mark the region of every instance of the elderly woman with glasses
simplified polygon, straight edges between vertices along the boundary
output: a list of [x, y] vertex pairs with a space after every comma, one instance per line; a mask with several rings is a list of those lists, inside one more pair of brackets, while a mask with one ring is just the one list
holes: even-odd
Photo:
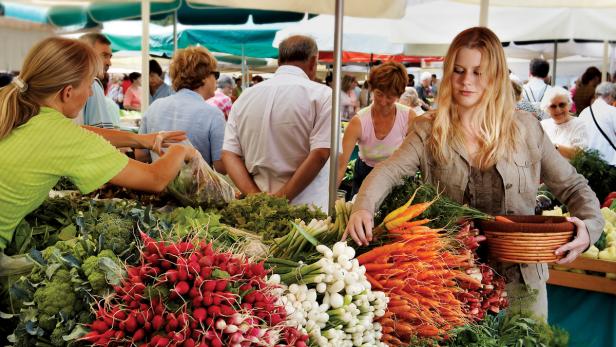
[[541, 121], [541, 125], [548, 136], [553, 143], [560, 154], [566, 158], [571, 159], [575, 153], [586, 146], [587, 136], [585, 125], [581, 120], [570, 113], [572, 103], [569, 92], [563, 88], [559, 87], [554, 87], [547, 91], [541, 103], [541, 107], [546, 113], [550, 115], [550, 118]]
[[[155, 100], [145, 113], [142, 119], [139, 133], [146, 133], [173, 130], [181, 130], [185, 131], [191, 143], [200, 153], [205, 161], [221, 173], [226, 173], [221, 158], [221, 153], [224, 136], [225, 124], [225, 119], [221, 109], [204, 102], [215, 95], [219, 73], [216, 69], [217, 62], [213, 55], [205, 48], [200, 46], [195, 46], [177, 51], [172, 59], [169, 72], [172, 79], [172, 85], [176, 93], [167, 97]], [[145, 161], [149, 160], [149, 153], [146, 151], [139, 154], [139, 159]]]

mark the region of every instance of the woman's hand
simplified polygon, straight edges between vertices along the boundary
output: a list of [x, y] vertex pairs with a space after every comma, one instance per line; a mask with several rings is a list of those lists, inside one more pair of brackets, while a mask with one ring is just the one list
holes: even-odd
[[345, 240], [347, 236], [351, 235], [350, 236], [359, 246], [363, 245], [367, 246], [372, 240], [372, 232], [374, 223], [373, 220], [373, 215], [369, 211], [365, 210], [359, 210], [352, 213], [349, 220], [344, 234], [341, 240]]
[[565, 264], [569, 263], [573, 261], [590, 246], [590, 238], [589, 233], [583, 221], [576, 217], [568, 217], [567, 220], [575, 224], [577, 234], [574, 240], [558, 248], [555, 252], [556, 255], [561, 255], [568, 251], [568, 253], [565, 257], [561, 259], [556, 262], [558, 264]]
[[184, 152], [184, 162], [188, 163], [199, 158], [200, 157], [200, 153], [192, 146], [188, 144], [184, 144], [172, 143], [168, 145], [169, 149], [174, 148], [181, 148]]
[[184, 131], [159, 131], [161, 132], [140, 135], [143, 148], [149, 149], [153, 151], [159, 155], [161, 155], [162, 149], [163, 148], [169, 147], [170, 144], [181, 142], [187, 139], [186, 132]]

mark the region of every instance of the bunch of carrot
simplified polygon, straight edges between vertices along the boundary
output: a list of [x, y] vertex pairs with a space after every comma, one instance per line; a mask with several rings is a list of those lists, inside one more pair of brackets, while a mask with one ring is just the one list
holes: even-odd
[[[456, 279], [469, 276], [458, 269], [471, 263], [470, 252], [459, 254], [450, 251], [452, 238], [445, 232], [425, 226], [430, 220], [411, 221], [411, 219], [420, 216], [433, 202], [413, 204], [408, 203], [397, 211], [399, 215], [390, 216], [384, 223], [389, 223], [387, 234], [393, 241], [358, 256], [359, 263], [365, 266], [367, 278], [376, 289], [387, 292], [390, 300], [386, 314], [379, 321], [383, 327], [383, 342], [397, 346], [407, 344], [415, 337], [442, 338], [449, 329], [466, 324], [468, 320], [461, 302], [455, 296], [460, 290]], [[394, 226], [393, 221], [399, 221], [405, 219]]]

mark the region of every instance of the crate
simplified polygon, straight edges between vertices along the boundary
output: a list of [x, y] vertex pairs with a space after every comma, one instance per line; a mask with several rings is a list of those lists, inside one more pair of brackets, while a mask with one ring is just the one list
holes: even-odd
[[[558, 270], [551, 268], [549, 270], [550, 277], [547, 283], [550, 284], [599, 292], [616, 295], [616, 280], [596, 275], [575, 273], [563, 270]], [[560, 265], [571, 269], [577, 269], [589, 271], [593, 271], [603, 273], [616, 273], [616, 262], [596, 259], [591, 259], [580, 257], [570, 264]]]

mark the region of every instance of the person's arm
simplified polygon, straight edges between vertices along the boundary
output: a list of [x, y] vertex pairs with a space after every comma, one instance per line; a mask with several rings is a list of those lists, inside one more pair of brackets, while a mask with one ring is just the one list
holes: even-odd
[[261, 191], [254, 181], [247, 169], [242, 158], [237, 154], [227, 150], [223, 150], [221, 155], [222, 161], [227, 172], [231, 179], [240, 191], [245, 195], [260, 193]]
[[569, 251], [567, 257], [560, 260], [559, 263], [567, 263], [572, 261], [590, 245], [595, 243], [599, 238], [603, 229], [604, 221], [600, 211], [600, 205], [596, 195], [588, 185], [587, 181], [582, 175], [578, 174], [573, 166], [562, 155], [556, 155], [557, 151], [542, 127], [537, 126], [537, 132], [531, 135], [542, 139], [541, 144], [541, 178], [558, 200], [564, 203], [575, 219], [571, 220], [577, 225], [577, 237], [572, 241], [557, 249], [557, 255]]
[[351, 120], [343, 135], [342, 148], [342, 152], [339, 156], [338, 166], [337, 171], [337, 186], [340, 186], [345, 174], [348, 162], [355, 147], [362, 134], [361, 121], [358, 116], [354, 116]]
[[277, 196], [285, 197], [289, 200], [293, 200], [298, 195], [313, 181], [329, 158], [330, 152], [330, 148], [318, 148], [311, 151], [305, 160], [301, 164], [290, 179], [283, 186], [280, 190], [273, 194]]
[[131, 106], [133, 102], [134, 95], [132, 90], [130, 88], [126, 90], [125, 96], [123, 101], [123, 105], [125, 109], [129, 109], [130, 110], [132, 109]]
[[96, 133], [104, 138], [117, 148], [126, 147], [146, 149], [151, 149], [160, 152], [160, 148], [155, 148], [158, 144], [156, 140], [159, 135], [160, 137], [159, 142], [162, 147], [165, 147], [172, 143], [180, 142], [186, 140], [186, 132], [182, 131], [173, 131], [145, 134], [135, 134], [131, 132], [87, 126], [84, 125], [83, 128], [89, 131]]
[[225, 131], [225, 121], [224, 115], [220, 110], [216, 109], [217, 114], [215, 114], [211, 124], [209, 136], [210, 142], [210, 155], [215, 170], [223, 175], [227, 173], [225, 166], [221, 159], [221, 154], [224, 141]]
[[575, 155], [576, 153], [580, 151], [580, 148], [571, 146], [565, 146], [556, 144], [555, 146], [558, 151], [564, 158], [568, 159], [572, 159]]
[[130, 159], [126, 167], [109, 181], [112, 184], [130, 189], [153, 192], [162, 192], [167, 186], [178, 174], [184, 162], [189, 160], [195, 156], [196, 150], [189, 146], [175, 144], [170, 147], [163, 156], [153, 164], [147, 164], [134, 160]]
[[420, 159], [423, 154], [424, 142], [417, 129], [417, 125], [430, 120], [425, 119], [416, 122], [414, 127], [400, 147], [388, 158], [377, 165], [364, 180], [357, 195], [355, 203], [353, 205], [352, 213], [348, 222], [343, 239], [349, 236], [359, 245], [368, 245], [372, 240], [373, 216], [376, 209], [382, 202], [396, 184], [399, 184], [404, 176], [412, 175], [416, 173], [420, 166]]

